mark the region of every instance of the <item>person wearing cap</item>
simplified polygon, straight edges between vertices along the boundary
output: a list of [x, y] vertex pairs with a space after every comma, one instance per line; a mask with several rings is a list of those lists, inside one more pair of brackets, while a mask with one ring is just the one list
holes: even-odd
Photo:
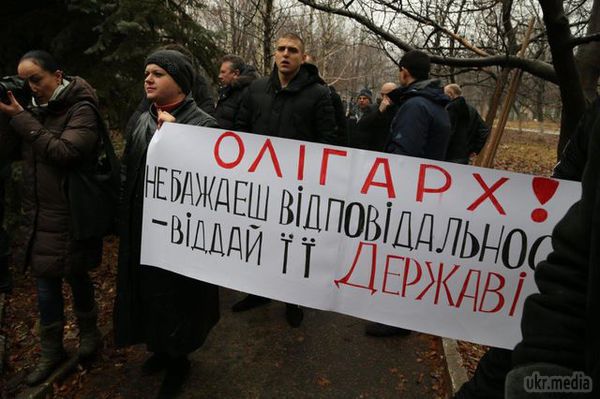
[[[399, 77], [400, 87], [388, 93], [390, 100], [399, 107], [391, 123], [389, 141], [386, 146], [386, 152], [402, 155], [444, 161], [450, 136], [450, 120], [445, 107], [450, 100], [444, 93], [439, 80], [430, 80], [429, 76], [431, 63], [428, 55], [421, 51], [413, 50], [404, 54], [399, 63]], [[377, 323], [369, 323], [366, 327], [365, 331], [367, 335], [380, 337], [411, 334], [409, 330]]]
[[[215, 110], [214, 101], [211, 94], [206, 80], [202, 74], [196, 58], [186, 47], [177, 43], [171, 43], [155, 49], [155, 51], [164, 50], [174, 50], [183, 54], [193, 67], [194, 75], [191, 85], [191, 94], [198, 107], [207, 113], [214, 116]], [[150, 102], [144, 92], [137, 107], [128, 120], [123, 130], [125, 140], [132, 130], [140, 115], [149, 108]]]
[[389, 97], [389, 93], [397, 88], [396, 84], [392, 82], [387, 82], [382, 85], [375, 110], [362, 117], [358, 123], [357, 128], [362, 135], [361, 139], [364, 144], [362, 148], [373, 151], [384, 151], [386, 145], [389, 140], [389, 135], [391, 123], [399, 106], [391, 102]]
[[197, 106], [190, 93], [194, 75], [193, 67], [184, 55], [174, 50], [161, 50], [153, 53], [146, 59], [144, 84], [146, 95], [151, 104], [147, 110], [140, 115], [128, 137], [122, 163], [123, 187], [121, 197], [120, 224], [120, 240], [114, 322], [115, 343], [120, 347], [141, 343], [145, 343], [152, 355], [142, 365], [142, 372], [147, 375], [167, 369], [159, 391], [159, 397], [171, 397], [179, 392], [189, 372], [190, 364], [187, 355], [201, 346], [219, 318], [218, 287], [165, 270], [140, 264], [144, 178], [147, 148], [155, 132], [166, 121], [200, 126], [217, 127], [215, 119]]
[[357, 121], [359, 121], [365, 113], [371, 112], [373, 102], [372, 97], [372, 91], [367, 88], [363, 88], [359, 93], [357, 97], [357, 103], [358, 109], [356, 117]]
[[377, 106], [373, 105], [372, 92], [367, 88], [362, 88], [357, 97], [357, 108], [356, 113], [348, 117], [347, 125], [348, 137], [348, 144], [350, 147], [362, 149], [367, 149], [367, 132], [364, 132], [359, 126], [361, 120], [365, 117], [371, 114], [377, 110]]

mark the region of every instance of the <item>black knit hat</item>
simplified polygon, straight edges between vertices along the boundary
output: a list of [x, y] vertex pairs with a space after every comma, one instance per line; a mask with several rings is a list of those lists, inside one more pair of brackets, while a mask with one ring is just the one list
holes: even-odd
[[185, 94], [188, 94], [191, 90], [192, 83], [194, 79], [194, 70], [192, 65], [188, 58], [178, 51], [172, 50], [158, 50], [147, 57], [145, 61], [145, 67], [149, 64], [153, 64], [157, 65], [166, 71], [174, 80]]
[[361, 89], [358, 95], [358, 97], [364, 96], [365, 97], [369, 98], [370, 101], [372, 101], [372, 91], [367, 88], [362, 88], [364, 89]]
[[424, 80], [429, 78], [429, 76], [431, 65], [430, 57], [425, 53], [421, 51], [417, 50], [412, 50], [405, 53], [401, 59], [399, 63], [399, 67], [407, 69], [414, 79], [418, 80]]

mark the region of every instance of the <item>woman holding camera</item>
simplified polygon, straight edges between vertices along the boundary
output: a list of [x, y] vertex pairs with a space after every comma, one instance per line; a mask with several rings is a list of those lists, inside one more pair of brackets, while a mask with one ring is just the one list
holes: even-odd
[[[122, 162], [122, 192], [120, 216], [120, 242], [117, 289], [114, 317], [115, 337], [118, 346], [123, 346], [144, 343], [152, 354], [142, 366], [142, 372], [147, 375], [167, 370], [158, 397], [172, 397], [178, 393], [188, 374], [190, 365], [187, 355], [201, 346], [212, 328], [219, 319], [218, 290], [216, 286], [155, 267], [140, 264], [142, 221], [146, 157], [148, 146], [155, 132], [166, 121], [200, 126], [217, 127], [215, 119], [199, 108], [190, 93], [194, 75], [192, 64], [182, 53], [174, 50], [160, 50], [151, 54], [145, 61], [145, 76], [144, 85], [146, 96], [150, 103], [148, 109], [139, 116], [126, 136], [128, 140]], [[181, 148], [187, 151], [195, 150]]]
[[69, 175], [74, 171], [93, 167], [97, 163], [100, 141], [100, 122], [97, 111], [98, 102], [94, 89], [81, 77], [65, 76], [53, 57], [45, 51], [27, 52], [19, 61], [18, 74], [30, 89], [31, 96], [27, 103], [20, 103], [12, 92], [8, 92], [8, 98], [0, 104], [0, 160], [19, 157], [23, 159], [23, 184], [22, 199], [24, 236], [27, 241], [20, 247], [24, 249], [24, 267], [29, 267], [36, 280], [40, 323], [41, 358], [25, 382], [30, 385], [35, 385], [45, 380], [67, 356], [63, 347], [64, 303], [62, 291], [63, 279], [70, 285], [80, 334], [79, 358], [90, 357], [98, 350], [101, 335], [97, 327], [97, 310], [94, 297], [94, 287], [87, 271], [99, 265], [102, 254], [102, 237], [88, 237], [84, 239], [75, 236], [72, 229], [74, 218], [69, 199]]

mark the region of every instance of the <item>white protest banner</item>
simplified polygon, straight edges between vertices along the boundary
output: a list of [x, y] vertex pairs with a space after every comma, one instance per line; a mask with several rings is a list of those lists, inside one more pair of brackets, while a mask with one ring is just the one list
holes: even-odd
[[142, 249], [142, 264], [151, 265], [219, 285], [317, 309], [330, 310], [417, 331], [511, 349], [520, 339], [520, 317], [525, 296], [535, 291], [533, 269], [551, 250], [550, 234], [554, 225], [580, 196], [579, 184], [521, 174], [277, 138], [167, 123], [155, 135], [149, 147], [146, 169]]

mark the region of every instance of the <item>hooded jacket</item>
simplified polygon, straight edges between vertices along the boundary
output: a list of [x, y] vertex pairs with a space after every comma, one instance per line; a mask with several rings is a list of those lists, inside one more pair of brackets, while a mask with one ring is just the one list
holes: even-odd
[[0, 159], [13, 158], [19, 151], [23, 162], [22, 219], [20, 236], [25, 240], [15, 255], [24, 267], [30, 266], [33, 275], [37, 277], [57, 277], [80, 273], [97, 266], [101, 260], [102, 239], [74, 240], [71, 230], [71, 217], [67, 189], [68, 174], [75, 168], [88, 168], [96, 162], [99, 139], [99, 123], [96, 112], [90, 105], [77, 105], [83, 101], [98, 106], [98, 102], [94, 89], [80, 77], [64, 77], [70, 82], [62, 92], [45, 107], [35, 107], [17, 114], [8, 120], [3, 114], [0, 126]]
[[286, 87], [282, 89], [279, 79], [276, 65], [270, 76], [255, 80], [250, 86], [245, 95], [235, 125], [236, 130], [271, 136], [281, 137], [314, 142], [334, 144], [340, 144], [340, 137], [336, 131], [335, 114], [330, 95], [330, 90], [321, 83], [317, 67], [311, 64], [302, 64], [298, 73]]
[[254, 80], [258, 78], [258, 74], [253, 66], [245, 65], [239, 76], [231, 85], [221, 88], [219, 92], [219, 96], [214, 115], [220, 127], [229, 130], [234, 128], [236, 118], [245, 92], [248, 87]]
[[390, 141], [386, 147], [387, 152], [397, 154], [444, 161], [450, 136], [450, 120], [445, 107], [450, 100], [443, 92], [438, 80], [426, 80], [415, 82], [408, 86], [398, 88], [389, 93], [390, 99], [399, 106], [391, 125], [390, 134]]

